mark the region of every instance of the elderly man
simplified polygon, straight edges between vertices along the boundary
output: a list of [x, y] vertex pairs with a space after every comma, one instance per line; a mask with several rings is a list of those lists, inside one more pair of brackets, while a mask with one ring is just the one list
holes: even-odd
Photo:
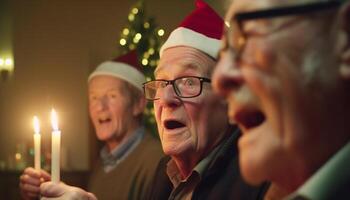
[[288, 199], [350, 199], [350, 103], [350, 0], [331, 0], [327, 1], [315, 0], [285, 1], [259, 0], [234, 0], [227, 14], [227, 20], [230, 24], [225, 33], [219, 62], [213, 77], [213, 85], [220, 94], [224, 95], [229, 103], [228, 117], [237, 123], [243, 132], [243, 136], [239, 139], [240, 165], [243, 176], [247, 181], [254, 184], [269, 180], [277, 192], [287, 194], [275, 197], [281, 199], [284, 195]]
[[[105, 142], [105, 146], [101, 151], [101, 160], [97, 163], [89, 181], [88, 190], [98, 197], [100, 200], [125, 199], [143, 199], [147, 191], [155, 169], [159, 160], [162, 155], [161, 147], [158, 141], [145, 132], [142, 122], [142, 117], [146, 102], [142, 90], [142, 83], [146, 80], [138, 65], [136, 52], [132, 51], [127, 54], [122, 56], [115, 60], [104, 62], [93, 71], [89, 77], [88, 81], [89, 85], [89, 106], [90, 116], [98, 139]], [[21, 176], [21, 188], [24, 197], [34, 197], [38, 196], [40, 182], [39, 178], [40, 174], [31, 168], [25, 170], [24, 175]], [[77, 188], [73, 189], [65, 185], [56, 195], [68, 200], [70, 196], [69, 191], [80, 193], [84, 193], [84, 191]], [[43, 171], [42, 176], [45, 180], [49, 180], [48, 175]], [[52, 196], [56, 196], [49, 193]]]
[[155, 71], [155, 80], [144, 83], [145, 98], [154, 102], [155, 115], [160, 138], [164, 152], [167, 156], [159, 164], [149, 199], [258, 199], [262, 197], [265, 187], [251, 187], [243, 182], [239, 173], [236, 141], [240, 135], [236, 127], [230, 126], [226, 115], [227, 107], [220, 97], [216, 96], [211, 89], [210, 77], [214, 67], [222, 33], [223, 20], [203, 1], [196, 1], [197, 8], [181, 23], [180, 27], [173, 31], [161, 49], [160, 54], [160, 61]]

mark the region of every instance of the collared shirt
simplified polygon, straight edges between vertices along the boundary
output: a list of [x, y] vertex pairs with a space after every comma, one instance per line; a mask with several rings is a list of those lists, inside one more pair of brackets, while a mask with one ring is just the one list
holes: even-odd
[[192, 199], [193, 192], [196, 187], [201, 180], [201, 179], [206, 171], [209, 167], [210, 166], [210, 162], [215, 159], [218, 155], [217, 155], [220, 150], [221, 145], [218, 145], [211, 153], [200, 161], [195, 167], [190, 174], [186, 179], [182, 179], [181, 176], [180, 172], [174, 160], [170, 160], [167, 165], [167, 174], [174, 187], [169, 197], [169, 200], [188, 200]]
[[125, 141], [110, 152], [108, 151], [108, 147], [104, 146], [101, 150], [100, 154], [103, 165], [104, 171], [107, 173], [114, 169], [117, 165], [125, 159], [137, 146], [141, 141], [143, 137], [145, 132], [145, 128], [144, 127], [140, 127], [126, 140]]
[[350, 180], [350, 142], [349, 142], [343, 147], [323, 166], [309, 179], [300, 187], [297, 191], [286, 198], [288, 200], [306, 199], [315, 200], [324, 200], [329, 199], [329, 195], [333, 194], [334, 196], [335, 189], [345, 183], [345, 182]]

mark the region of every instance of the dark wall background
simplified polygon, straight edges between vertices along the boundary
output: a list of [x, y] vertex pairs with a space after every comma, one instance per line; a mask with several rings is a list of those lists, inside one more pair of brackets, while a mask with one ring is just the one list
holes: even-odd
[[[38, 115], [41, 120], [42, 128], [43, 145], [48, 147], [51, 131], [49, 119], [50, 108], [54, 107], [59, 115], [59, 125], [62, 132], [62, 145], [66, 168], [72, 170], [88, 170], [91, 152], [94, 147], [94, 134], [89, 121], [87, 107], [87, 88], [86, 81], [89, 73], [101, 62], [117, 55], [120, 32], [127, 22], [127, 17], [131, 7], [137, 0], [71, 0], [0, 0], [0, 18], [6, 23], [0, 23], [0, 48], [11, 51], [14, 55], [15, 69], [13, 75], [6, 80], [0, 78], [0, 168], [7, 164], [17, 150], [26, 146], [32, 145], [32, 137], [33, 133], [32, 122], [33, 115]], [[146, 0], [146, 12], [155, 17], [157, 22], [166, 32], [165, 38], [177, 25], [194, 7], [193, 1], [185, 0]], [[207, 0], [217, 11], [222, 12], [221, 1]]]

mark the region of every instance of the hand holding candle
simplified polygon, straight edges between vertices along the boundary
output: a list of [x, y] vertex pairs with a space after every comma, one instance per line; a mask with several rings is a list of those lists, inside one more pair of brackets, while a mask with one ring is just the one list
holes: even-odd
[[34, 167], [36, 170], [40, 170], [41, 169], [40, 160], [41, 159], [40, 156], [41, 141], [40, 128], [39, 120], [37, 116], [34, 116], [33, 118], [34, 136]]
[[51, 114], [51, 121], [53, 130], [52, 133], [52, 155], [51, 168], [51, 172], [52, 182], [57, 183], [61, 182], [60, 181], [60, 147], [61, 133], [58, 128], [58, 120], [57, 115], [54, 109], [52, 109]]

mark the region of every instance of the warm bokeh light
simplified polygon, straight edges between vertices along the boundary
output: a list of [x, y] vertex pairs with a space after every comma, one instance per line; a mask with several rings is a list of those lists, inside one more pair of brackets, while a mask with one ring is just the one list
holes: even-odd
[[126, 40], [123, 38], [121, 39], [120, 40], [120, 45], [124, 46], [126, 44]]
[[143, 37], [142, 36], [140, 33], [137, 33], [135, 36], [136, 39], [139, 40]]
[[13, 64], [12, 59], [8, 58], [6, 59], [5, 60], [5, 65], [7, 66], [11, 66]]
[[123, 30], [123, 34], [126, 35], [128, 35], [130, 31], [129, 30], [128, 28], [124, 28]]
[[142, 63], [145, 67], [148, 63], [148, 60], [144, 58], [143, 60], [142, 58]]
[[22, 156], [20, 153], [16, 153], [15, 156], [16, 161], [17, 160], [21, 160]]
[[161, 36], [163, 36], [165, 32], [163, 29], [159, 29], [158, 31], [158, 35]]
[[152, 55], [155, 53], [154, 49], [152, 48], [151, 47], [148, 51], [149, 54]]
[[128, 18], [130, 22], [131, 21], [134, 21], [135, 17], [133, 14], [129, 14]]
[[2, 70], [13, 71], [14, 66], [13, 63], [14, 63], [12, 58], [2, 58], [4, 57], [0, 58], [0, 71]]
[[138, 8], [133, 8], [132, 11], [133, 14], [137, 14], [138, 12]]
[[149, 22], [145, 22], [144, 24], [144, 28], [148, 29], [150, 27], [150, 23]]

